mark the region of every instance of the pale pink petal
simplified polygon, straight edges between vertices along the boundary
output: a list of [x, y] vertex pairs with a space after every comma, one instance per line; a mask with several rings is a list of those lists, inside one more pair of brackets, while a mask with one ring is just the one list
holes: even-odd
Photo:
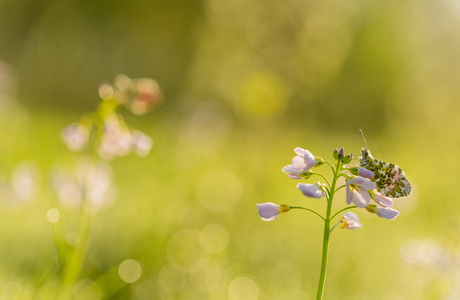
[[368, 170], [364, 168], [360, 168], [362, 167], [358, 168], [358, 175], [365, 178], [369, 178], [369, 179], [374, 177], [374, 176], [373, 172]]
[[262, 220], [267, 221], [272, 221], [276, 219], [280, 213], [280, 206], [275, 204], [275, 203], [268, 202], [268, 203], [257, 204], [258, 212], [259, 215]]
[[376, 184], [373, 182], [367, 179], [366, 180], [366, 181], [359, 185], [364, 189], [368, 190], [372, 190], [376, 189]]
[[369, 203], [370, 201], [370, 197], [369, 192], [365, 189], [359, 187], [358, 189], [353, 191], [353, 193], [352, 202], [358, 207], [362, 208], [366, 207]]
[[346, 228], [352, 230], [356, 229], [357, 228], [361, 228], [362, 226], [361, 224], [358, 216], [352, 212], [346, 212], [342, 217], [342, 222], [341, 226], [342, 228]]
[[307, 166], [303, 157], [299, 156], [297, 156], [292, 159], [292, 167], [297, 169], [304, 170]]
[[375, 183], [366, 178], [359, 176], [356, 177], [347, 181], [346, 182], [347, 185], [354, 184], [359, 186], [367, 190], [372, 190], [376, 188], [376, 187]]
[[393, 202], [392, 198], [384, 196], [376, 192], [375, 193], [372, 197], [375, 202], [384, 207], [389, 207], [389, 208], [393, 207]]
[[296, 147], [294, 150], [295, 153], [299, 156], [304, 157], [307, 152], [311, 154], [309, 151], [299, 147]]
[[[294, 152], [301, 158], [304, 170], [304, 172], [311, 168], [316, 164], [316, 160], [314, 155], [309, 151], [308, 150], [298, 147], [294, 149]], [[297, 167], [297, 161], [295, 164], [293, 159], [293, 166], [296, 167]]]
[[297, 187], [305, 196], [313, 198], [320, 198], [324, 195], [318, 184], [310, 184], [300, 183], [296, 185], [298, 186]]
[[390, 220], [394, 220], [399, 214], [399, 211], [396, 210], [391, 208], [385, 207], [378, 207], [376, 211], [376, 214], [380, 217]]
[[348, 186], [347, 185], [346, 192], [346, 202], [349, 206], [352, 202], [352, 200], [354, 196], [353, 195], [353, 190]]
[[291, 165], [286, 165], [288, 166], [283, 167], [282, 171], [286, 173], [291, 179], [302, 179], [303, 177], [299, 175], [303, 173], [302, 170], [297, 169], [292, 167]]

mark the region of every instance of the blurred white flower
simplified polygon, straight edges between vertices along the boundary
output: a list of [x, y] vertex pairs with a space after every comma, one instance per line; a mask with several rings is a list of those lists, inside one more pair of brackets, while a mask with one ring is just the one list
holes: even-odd
[[262, 220], [267, 221], [272, 221], [276, 219], [280, 213], [284, 213], [289, 211], [290, 207], [287, 205], [278, 205], [274, 203], [270, 202], [266, 202], [268, 203], [257, 204], [258, 212], [258, 213]]
[[114, 201], [116, 194], [116, 190], [112, 182], [112, 172], [109, 165], [101, 162], [95, 163], [86, 158], [82, 158], [73, 165], [67, 168], [60, 167], [53, 172], [52, 180], [53, 186], [61, 203], [65, 206], [72, 208], [79, 207], [86, 200], [92, 212], [97, 212], [102, 208], [110, 206]]
[[112, 171], [108, 164], [99, 163], [98, 164], [94, 164], [89, 167], [86, 175], [85, 190], [85, 194], [88, 201], [91, 205], [92, 211], [97, 211], [105, 207], [109, 207], [113, 202], [115, 198], [116, 193], [115, 188], [112, 181]]
[[61, 203], [63, 205], [70, 208], [74, 208], [78, 207], [81, 203], [83, 195], [82, 187], [78, 184], [76, 179], [73, 175], [70, 170], [65, 170], [60, 168], [55, 170], [52, 174], [52, 184], [57, 196]]
[[38, 191], [38, 184], [39, 170], [33, 162], [19, 162], [13, 170], [11, 178], [2, 176], [0, 176], [0, 198], [9, 208], [16, 208], [31, 203], [36, 199]]
[[161, 90], [159, 85], [155, 80], [148, 78], [131, 79], [124, 74], [116, 76], [114, 85], [115, 89], [115, 99], [136, 115], [143, 115], [157, 105], [161, 99]]
[[305, 196], [315, 198], [321, 198], [323, 195], [324, 197], [324, 192], [322, 191], [320, 186], [318, 183], [312, 184], [299, 183], [298, 185], [297, 183], [297, 187]]
[[357, 228], [361, 228], [362, 226], [359, 218], [355, 213], [351, 212], [347, 212], [343, 214], [340, 225], [342, 228], [346, 228], [352, 230]]
[[12, 185], [14, 193], [19, 201], [29, 203], [33, 201], [37, 193], [37, 188], [38, 168], [33, 163], [29, 162], [24, 162], [17, 165], [13, 172], [12, 179]]
[[106, 117], [104, 121], [104, 130], [100, 141], [100, 145], [98, 150], [100, 157], [106, 160], [110, 160], [116, 156], [124, 156], [130, 153], [132, 149], [133, 139], [131, 132], [124, 123], [121, 122], [119, 117], [114, 114]]
[[153, 145], [153, 141], [151, 137], [142, 132], [135, 130], [132, 131], [132, 136], [133, 148], [135, 152], [138, 156], [143, 157], [147, 156], [150, 152]]
[[347, 190], [346, 197], [346, 204], [351, 204], [352, 203], [358, 207], [363, 208], [368, 205], [370, 201], [370, 197], [369, 190], [374, 190], [376, 187], [375, 183], [365, 178], [359, 176], [357, 177], [346, 181]]
[[311, 169], [317, 162], [315, 158], [312, 153], [305, 149], [298, 147], [294, 149], [294, 150], [297, 155], [292, 160], [292, 164], [287, 166], [283, 167], [282, 171], [286, 173], [291, 179], [300, 179], [305, 178], [301, 175]]
[[78, 151], [85, 147], [88, 141], [89, 133], [89, 129], [79, 123], [73, 123], [64, 128], [61, 132], [61, 138], [67, 147], [72, 151]]

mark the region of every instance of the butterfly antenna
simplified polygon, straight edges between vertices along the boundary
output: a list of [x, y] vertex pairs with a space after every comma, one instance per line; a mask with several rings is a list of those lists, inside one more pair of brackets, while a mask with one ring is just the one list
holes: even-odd
[[362, 130], [360, 128], [359, 131], [361, 134], [365, 144], [366, 148], [368, 148], [367, 143]]

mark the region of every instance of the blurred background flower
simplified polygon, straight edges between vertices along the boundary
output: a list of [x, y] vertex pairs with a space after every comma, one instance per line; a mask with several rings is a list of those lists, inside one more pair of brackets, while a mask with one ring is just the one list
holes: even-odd
[[[0, 179], [12, 188], [14, 170], [21, 161], [33, 162], [37, 177], [34, 181], [19, 179], [25, 197], [35, 200], [11, 210], [1, 192], [0, 235], [7, 247], [1, 247], [0, 290], [2, 298], [49, 299], [59, 284], [54, 273], [55, 255], [51, 227], [45, 215], [58, 201], [46, 175], [64, 150], [60, 140], [61, 129], [98, 105], [97, 89], [119, 74], [134, 78], [153, 78], [157, 81], [137, 81], [132, 89], [142, 91], [141, 96], [127, 99], [129, 111], [123, 114], [126, 123], [155, 138], [155, 147], [145, 159], [129, 155], [113, 162], [113, 181], [117, 187], [117, 204], [100, 211], [92, 225], [90, 248], [83, 272], [74, 292], [75, 297], [123, 299], [313, 299], [319, 269], [321, 221], [298, 210], [270, 223], [260, 221], [254, 204], [268, 202], [304, 205], [307, 200], [280, 170], [292, 156], [292, 148], [303, 147], [327, 159], [331, 149], [341, 145], [357, 156], [363, 143], [357, 130], [362, 127], [374, 157], [401, 165], [413, 187], [413, 196], [396, 201], [394, 208], [402, 213], [392, 222], [357, 212], [365, 227], [358, 231], [334, 231], [325, 298], [334, 299], [454, 299], [459, 293], [454, 281], [459, 275], [438, 259], [426, 259], [423, 268], [436, 268], [427, 278], [420, 275], [419, 257], [434, 251], [450, 254], [451, 260], [458, 264], [460, 233], [458, 177], [459, 117], [460, 7], [456, 1], [407, 1], [360, 0], [351, 2], [306, 0], [274, 1], [155, 0], [151, 1], [41, 1], [19, 0], [0, 3], [0, 153]], [[103, 99], [124, 88], [122, 80], [98, 91]], [[136, 149], [144, 153], [150, 142], [136, 140]], [[310, 208], [321, 211], [324, 203], [309, 201]], [[155, 113], [134, 117], [155, 106]], [[420, 253], [410, 262], [406, 251]], [[431, 176], [433, 170], [443, 170], [443, 176]], [[61, 218], [71, 218], [68, 211], [61, 210]], [[375, 269], [385, 276], [385, 282], [375, 275]]]

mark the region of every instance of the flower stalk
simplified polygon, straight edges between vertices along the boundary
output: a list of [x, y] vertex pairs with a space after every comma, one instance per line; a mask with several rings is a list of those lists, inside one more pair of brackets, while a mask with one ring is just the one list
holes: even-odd
[[332, 205], [334, 197], [336, 184], [339, 177], [338, 175], [342, 166], [340, 161], [338, 159], [336, 167], [334, 171], [332, 185], [331, 183], [330, 193], [327, 197], [327, 207], [326, 216], [324, 220], [324, 230], [323, 237], [322, 254], [320, 275], [319, 280], [317, 294], [317, 300], [321, 300], [323, 297], [325, 283], [327, 270], [328, 257], [330, 236], [331, 232], [331, 223]]
[[[72, 299], [73, 288], [78, 279], [83, 268], [88, 249], [92, 217], [100, 210], [109, 206], [114, 199], [115, 189], [112, 182], [110, 165], [106, 162], [118, 157], [125, 156], [133, 152], [142, 158], [149, 154], [154, 141], [146, 134], [128, 126], [118, 109], [125, 108], [136, 115], [143, 115], [159, 103], [161, 96], [161, 91], [156, 81], [147, 78], [131, 79], [121, 74], [115, 80], [114, 85], [104, 84], [99, 89], [100, 102], [98, 108], [94, 111], [84, 115], [79, 121], [68, 126], [61, 131], [61, 137], [64, 143], [71, 152], [77, 153], [75, 166], [68, 172], [61, 172], [55, 176], [53, 182], [59, 199], [62, 205], [78, 209], [78, 222], [74, 242], [64, 244], [64, 238], [55, 234], [61, 270], [61, 287], [56, 299], [63, 300]], [[283, 209], [290, 209], [286, 204]]]
[[[316, 300], [323, 300], [327, 270], [330, 239], [333, 230], [339, 225], [343, 229], [353, 230], [362, 227], [359, 217], [348, 209], [360, 208], [381, 218], [393, 220], [398, 216], [399, 212], [393, 208], [393, 199], [387, 195], [383, 195], [375, 182], [379, 182], [374, 179], [375, 172], [361, 166], [349, 168], [345, 166], [352, 161], [353, 154], [345, 154], [344, 148], [334, 149], [333, 154], [335, 165], [325, 161], [319, 157], [315, 157], [310, 151], [298, 147], [293, 150], [297, 155], [292, 160], [292, 164], [286, 166], [281, 170], [292, 179], [309, 179], [316, 174], [326, 183], [298, 183], [297, 187], [305, 197], [316, 199], [326, 198], [326, 212], [325, 216], [311, 209], [299, 206], [292, 206], [285, 204], [280, 205], [270, 202], [257, 204], [259, 216], [265, 221], [273, 221], [281, 214], [294, 209], [300, 209], [311, 212], [324, 220], [321, 265]], [[335, 193], [346, 187], [346, 202], [347, 206], [332, 214], [332, 209]], [[332, 180], [328, 181], [324, 176], [310, 169], [322, 166], [327, 164], [333, 173]], [[344, 211], [346, 211], [339, 220], [334, 221], [335, 225], [331, 227], [333, 220]], [[389, 178], [387, 185], [391, 186], [398, 178]], [[345, 180], [345, 184], [337, 184], [341, 176]], [[370, 204], [371, 199], [378, 205]]]

